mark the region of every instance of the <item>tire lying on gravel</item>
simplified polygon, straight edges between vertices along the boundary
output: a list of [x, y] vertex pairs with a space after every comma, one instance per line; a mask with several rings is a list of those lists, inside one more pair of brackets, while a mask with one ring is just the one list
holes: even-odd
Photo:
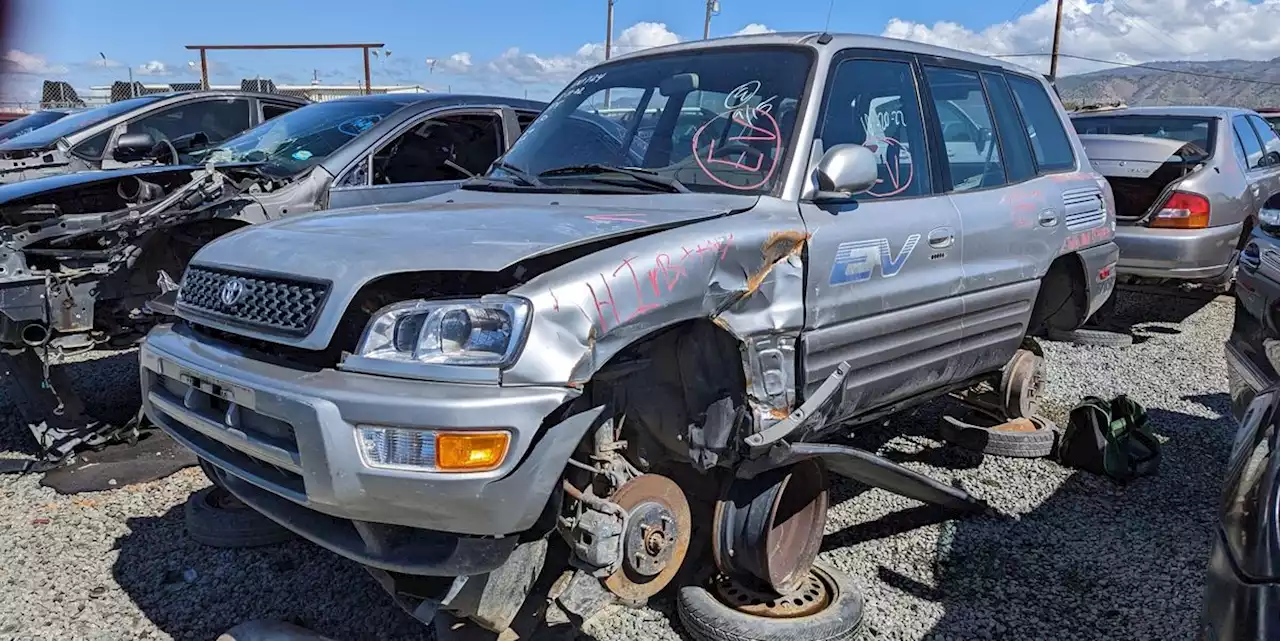
[[1036, 458], [1048, 456], [1053, 452], [1058, 436], [1054, 425], [1042, 418], [1018, 419], [999, 425], [987, 427], [963, 422], [950, 416], [945, 416], [939, 433], [944, 440], [976, 452], [998, 456], [1025, 458]]
[[184, 507], [185, 523], [189, 536], [196, 541], [205, 545], [221, 548], [239, 548], [254, 547], [279, 543], [293, 539], [296, 535], [258, 512], [231, 497], [225, 489], [216, 485], [202, 489], [190, 495]]
[[685, 629], [693, 638], [702, 641], [840, 641], [854, 638], [861, 626], [863, 615], [863, 598], [849, 576], [821, 561], [816, 561], [811, 571], [817, 579], [825, 583], [831, 595], [830, 605], [811, 615], [792, 618], [772, 618], [744, 613], [725, 604], [703, 585], [690, 585], [680, 588], [677, 600], [678, 614]]
[[1066, 331], [1049, 329], [1046, 336], [1051, 340], [1059, 342], [1064, 342], [1087, 346], [1125, 347], [1133, 344], [1133, 335], [1126, 333], [1101, 329], [1082, 328], [1074, 330]]

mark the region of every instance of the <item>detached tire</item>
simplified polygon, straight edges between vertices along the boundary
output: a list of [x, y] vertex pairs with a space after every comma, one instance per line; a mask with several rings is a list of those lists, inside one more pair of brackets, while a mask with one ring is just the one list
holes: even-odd
[[1032, 423], [1036, 430], [998, 429], [1002, 426], [985, 427], [961, 422], [950, 416], [944, 416], [944, 421], [940, 428], [940, 434], [944, 440], [976, 452], [998, 456], [1021, 458], [1038, 458], [1048, 456], [1052, 453], [1058, 437], [1053, 425], [1042, 418], [1023, 419]]
[[292, 532], [251, 508], [230, 497], [225, 489], [215, 485], [195, 492], [188, 499], [184, 507], [185, 525], [190, 538], [202, 544], [219, 548], [242, 548], [262, 546], [284, 542], [296, 538]]
[[778, 618], [752, 615], [730, 607], [701, 585], [692, 585], [681, 588], [677, 600], [678, 613], [685, 630], [695, 639], [702, 641], [838, 641], [854, 638], [861, 626], [863, 615], [863, 598], [848, 575], [818, 560], [811, 569], [816, 578], [826, 584], [831, 594], [830, 602], [824, 609], [810, 615], [790, 618]]
[[1097, 329], [1081, 328], [1069, 331], [1050, 329], [1047, 333], [1047, 337], [1054, 341], [1072, 343], [1077, 345], [1090, 346], [1125, 347], [1133, 344], [1133, 336], [1126, 333]]

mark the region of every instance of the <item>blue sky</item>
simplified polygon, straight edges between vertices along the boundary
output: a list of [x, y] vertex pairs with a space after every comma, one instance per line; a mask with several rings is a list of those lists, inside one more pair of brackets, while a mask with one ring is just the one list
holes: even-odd
[[[383, 41], [392, 55], [372, 61], [375, 84], [421, 84], [434, 90], [483, 91], [546, 98], [585, 67], [602, 58], [606, 0], [372, 0], [18, 0], [20, 21], [0, 59], [4, 81], [1, 100], [30, 99], [43, 79], [66, 80], [78, 88], [126, 79], [131, 68], [137, 80], [162, 83], [198, 80], [197, 56], [183, 48], [189, 44], [225, 44]], [[721, 13], [712, 19], [712, 36], [730, 35], [741, 30], [820, 30], [830, 14], [830, 30], [895, 36], [989, 54], [1048, 52], [1056, 0], [989, 0], [985, 2], [828, 0], [721, 0]], [[1067, 0], [1063, 31], [1063, 53], [1133, 63], [1153, 60], [1226, 58], [1269, 59], [1279, 55], [1280, 0]], [[307, 83], [315, 71], [324, 83], [352, 83], [362, 78], [358, 52], [211, 52], [214, 83], [235, 83], [246, 77], [272, 78], [279, 84]], [[616, 0], [614, 36], [618, 52], [702, 37], [703, 0]], [[1097, 65], [1069, 59], [1062, 64], [1065, 73], [1097, 69]], [[1029, 66], [1046, 69], [1044, 58], [1018, 58]]]

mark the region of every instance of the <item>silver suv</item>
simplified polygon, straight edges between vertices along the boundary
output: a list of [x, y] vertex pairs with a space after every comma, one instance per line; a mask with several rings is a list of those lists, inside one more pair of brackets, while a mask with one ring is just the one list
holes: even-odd
[[[771, 34], [675, 45], [624, 56], [587, 71], [567, 86], [490, 171], [450, 193], [407, 204], [316, 213], [232, 233], [202, 248], [184, 275], [177, 306], [181, 322], [152, 331], [141, 352], [146, 415], [217, 468], [215, 479], [246, 503], [307, 538], [368, 567], [421, 617], [441, 605], [500, 631], [542, 567], [548, 537], [562, 537], [573, 557], [555, 592], [559, 608], [583, 614], [592, 588], [628, 603], [641, 602], [671, 582], [694, 539], [709, 538], [717, 567], [730, 577], [763, 581], [776, 592], [832, 590], [834, 569], [814, 565], [827, 508], [827, 470], [948, 508], [978, 508], [981, 500], [830, 437], [941, 394], [995, 379], [1011, 416], [1027, 416], [1035, 333], [1077, 327], [1111, 295], [1116, 256], [1111, 188], [1090, 166], [1051, 87], [1033, 72], [995, 60], [905, 41], [829, 34]], [[593, 134], [580, 123], [601, 114], [627, 126], [622, 139]], [[858, 624], [848, 601], [828, 595], [834, 626]], [[688, 630], [710, 621], [696, 605], [681, 598]], [[436, 593], [424, 576], [449, 577]]]

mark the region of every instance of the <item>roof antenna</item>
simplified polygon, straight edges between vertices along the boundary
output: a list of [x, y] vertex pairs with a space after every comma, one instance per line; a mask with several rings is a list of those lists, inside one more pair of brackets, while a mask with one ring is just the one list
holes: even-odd
[[834, 0], [829, 0], [829, 6], [825, 24], [824, 25], [824, 33], [829, 32], [830, 22], [834, 5]]

